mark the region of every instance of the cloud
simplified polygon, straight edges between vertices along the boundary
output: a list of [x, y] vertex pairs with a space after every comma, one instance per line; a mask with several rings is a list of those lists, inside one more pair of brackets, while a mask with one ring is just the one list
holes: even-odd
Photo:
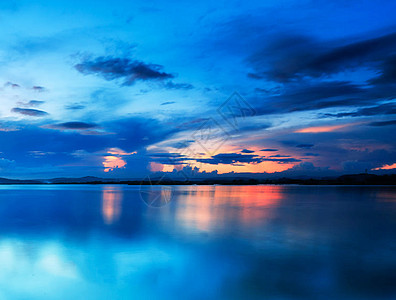
[[81, 110], [85, 108], [86, 106], [79, 104], [71, 104], [64, 107], [68, 110]]
[[160, 104], [161, 106], [168, 105], [176, 103], [175, 101], [167, 101], [169, 102], [164, 102]]
[[276, 162], [282, 164], [286, 163], [301, 162], [301, 159], [291, 158], [263, 158], [262, 161], [269, 161]]
[[380, 84], [378, 85], [385, 84], [394, 84], [396, 81], [396, 55], [393, 55], [384, 60], [379, 67], [379, 71], [380, 75], [377, 77], [369, 81], [370, 83], [375, 84]]
[[278, 154], [276, 155], [272, 155], [269, 157], [274, 158], [283, 158], [281, 157], [285, 158], [288, 158], [292, 156], [288, 155], [282, 155]]
[[[325, 43], [303, 35], [280, 34], [270, 40], [264, 48], [249, 56], [248, 61], [256, 71], [251, 77], [262, 78], [273, 81], [284, 83], [308, 77], [316, 78], [333, 74], [343, 71], [365, 67], [376, 69], [381, 68], [381, 64], [389, 55], [393, 53], [396, 46], [396, 33], [391, 33], [383, 36], [360, 40], [345, 44], [340, 41], [336, 41]], [[389, 79], [387, 75], [391, 73], [384, 71], [384, 79]], [[377, 79], [380, 80], [382, 75]]]
[[46, 89], [44, 87], [40, 86], [33, 86], [32, 89], [37, 92], [44, 92]]
[[[15, 168], [9, 168], [7, 176], [25, 176], [29, 170], [32, 177], [41, 178], [45, 176], [54, 177], [55, 168], [62, 176], [66, 174], [77, 176], [93, 175], [98, 176], [103, 175], [103, 154], [108, 148], [112, 154], [114, 149], [122, 149], [123, 153], [129, 153], [137, 151], [140, 155], [130, 155], [122, 158], [127, 164], [125, 169], [117, 170], [115, 176], [129, 177], [134, 176], [139, 177], [148, 172], [149, 158], [145, 154], [145, 148], [168, 139], [176, 131], [164, 125], [157, 120], [140, 117], [131, 117], [123, 119], [114, 120], [101, 124], [101, 128], [114, 134], [100, 135], [82, 135], [83, 132], [96, 130], [85, 129], [96, 125], [88, 122], [72, 122], [55, 124], [58, 130], [51, 130], [46, 126], [37, 126], [33, 124], [26, 124], [17, 131], [5, 131], [0, 134], [1, 151], [5, 158], [15, 161]], [[32, 159], [31, 155], [32, 151], [50, 153], [54, 154], [42, 156], [40, 160]], [[72, 153], [85, 153], [84, 157], [77, 157]], [[75, 130], [66, 130], [71, 128]]]
[[0, 158], [0, 170], [5, 169], [3, 168], [7, 168], [9, 167], [15, 163], [15, 161], [3, 158]]
[[338, 125], [329, 125], [309, 127], [304, 128], [293, 131], [296, 133], [320, 133], [338, 131], [336, 130], [342, 129], [353, 125], [355, 124], [342, 124]]
[[45, 103], [45, 101], [35, 100], [31, 100], [27, 102], [18, 102], [17, 104], [21, 106], [30, 107], [37, 107]]
[[245, 149], [244, 149], [240, 152], [243, 153], [247, 153], [245, 154], [253, 153], [256, 151]]
[[[256, 48], [247, 58], [248, 65], [253, 68], [255, 72], [247, 72], [249, 77], [268, 83], [270, 81], [279, 83], [283, 87], [272, 94], [265, 95], [266, 89], [257, 89], [262, 95], [255, 93], [252, 99], [259, 115], [323, 109], [336, 107], [380, 105], [385, 101], [393, 99], [396, 92], [396, 85], [394, 85], [396, 78], [396, 33], [386, 34], [369, 38], [355, 38], [348, 41], [342, 40], [330, 40], [325, 42], [317, 39], [299, 34], [279, 33], [272, 35], [260, 35], [251, 48]], [[354, 72], [359, 75], [358, 83], [343, 80], [345, 72]], [[324, 115], [328, 117], [339, 117], [348, 116], [349, 112], [344, 113]], [[351, 116], [370, 113], [366, 111], [356, 111], [356, 115], [351, 112]], [[356, 79], [355, 75], [347, 78]]]
[[24, 115], [35, 117], [43, 117], [49, 115], [47, 112], [40, 110], [33, 109], [21, 108], [16, 107], [11, 110], [12, 112]]
[[282, 94], [269, 97], [261, 98], [260, 97], [254, 100], [256, 109], [258, 115], [267, 114], [280, 113], [322, 109], [331, 107], [354, 106], [371, 102], [374, 96], [370, 94], [368, 90], [363, 88], [361, 85], [354, 84], [344, 81], [334, 81], [332, 82], [306, 82], [302, 84], [289, 84], [284, 87]]
[[102, 56], [92, 60], [85, 60], [79, 64], [75, 65], [75, 68], [81, 73], [86, 75], [91, 74], [101, 76], [107, 80], [123, 79], [123, 85], [132, 85], [137, 81], [164, 80], [174, 78], [173, 75], [162, 71], [163, 67], [161, 65], [146, 63], [136, 60], [131, 60], [127, 58], [117, 58], [109, 56], [106, 57]]
[[147, 156], [149, 156], [153, 162], [169, 165], [179, 165], [186, 164], [185, 160], [193, 160], [192, 158], [188, 158], [184, 155], [177, 153], [148, 153]]
[[391, 164], [385, 165], [381, 167], [375, 168], [372, 170], [391, 170], [396, 169], [396, 163]]
[[343, 166], [345, 171], [354, 173], [363, 172], [366, 170], [370, 170], [383, 167], [385, 165], [390, 165], [396, 162], [396, 151], [390, 151], [383, 149], [378, 150], [361, 152], [361, 155], [355, 159], [351, 160], [347, 160], [343, 162]]
[[263, 158], [257, 155], [240, 154], [236, 153], [222, 153], [214, 155], [210, 158], [198, 159], [196, 159], [197, 162], [206, 163], [215, 165], [220, 164], [227, 164], [248, 163], [258, 163], [262, 162]]
[[263, 156], [247, 154], [231, 153], [222, 153], [215, 155], [210, 158], [196, 159], [192, 159], [201, 163], [205, 163], [215, 165], [222, 164], [237, 165], [246, 164], [244, 163], [251, 164], [255, 164], [260, 163], [265, 161], [276, 162], [280, 164], [298, 162], [302, 160], [290, 157], [276, 157], [266, 158]]
[[396, 103], [385, 103], [387, 104], [383, 104], [375, 106], [362, 108], [352, 112], [345, 112], [337, 113], [333, 114], [329, 113], [322, 115], [325, 117], [334, 117], [338, 118], [347, 117], [355, 117], [368, 116], [383, 115], [387, 115], [396, 114]]
[[396, 120], [392, 120], [388, 121], [384, 121], [372, 122], [367, 125], [371, 126], [389, 126], [396, 125]]
[[315, 144], [300, 144], [296, 145], [296, 147], [305, 149], [309, 149], [315, 146], [313, 145]]
[[315, 153], [304, 153], [304, 156], [311, 156], [316, 157], [320, 155], [316, 153]]
[[102, 124], [102, 127], [110, 132], [115, 132], [118, 139], [115, 146], [116, 146], [127, 151], [134, 151], [137, 149], [163, 141], [169, 138], [174, 134], [180, 131], [179, 129], [169, 126], [164, 126], [164, 124], [154, 119], [139, 117], [132, 117], [116, 120], [115, 120]]
[[266, 148], [267, 149], [262, 149], [259, 151], [267, 151], [271, 152], [280, 151], [278, 149]]
[[49, 125], [45, 125], [44, 128], [56, 129], [61, 130], [84, 130], [98, 128], [98, 125], [97, 125], [93, 123], [79, 122], [64, 122], [66, 123], [53, 124]]
[[320, 169], [316, 167], [310, 162], [301, 162], [301, 163], [294, 166], [289, 170], [292, 171], [312, 171]]
[[195, 87], [191, 84], [187, 83], [174, 83], [173, 81], [169, 81], [163, 86], [168, 89], [178, 89], [189, 90], [194, 88]]
[[8, 81], [8, 83], [7, 81], [4, 85], [5, 87], [20, 88], [20, 85], [19, 84]]
[[[393, 99], [396, 92], [396, 85], [387, 85], [383, 87], [377, 86], [369, 86], [360, 84], [356, 84], [345, 81], [319, 82], [313, 81], [301, 82], [299, 84], [291, 83], [285, 85], [281, 94], [266, 97], [252, 96], [248, 98], [249, 102], [255, 108], [257, 115], [265, 115], [283, 113], [325, 109], [339, 107], [354, 107], [376, 105], [382, 105], [384, 101], [388, 101]], [[330, 114], [323, 114], [322, 117], [341, 117], [344, 115]]]

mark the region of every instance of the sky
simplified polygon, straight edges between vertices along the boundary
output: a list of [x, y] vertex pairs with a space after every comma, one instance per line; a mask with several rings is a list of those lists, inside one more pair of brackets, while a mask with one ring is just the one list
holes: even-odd
[[281, 1], [149, 1], [31, 1], [20, 0], [0, 2], [0, 177], [17, 178], [41, 178], [94, 176], [120, 178], [143, 178], [152, 174], [193, 174], [203, 176], [216, 176], [220, 174], [255, 173], [271, 176], [291, 175], [322, 176], [366, 172], [393, 172], [396, 168], [396, 34], [396, 1]]

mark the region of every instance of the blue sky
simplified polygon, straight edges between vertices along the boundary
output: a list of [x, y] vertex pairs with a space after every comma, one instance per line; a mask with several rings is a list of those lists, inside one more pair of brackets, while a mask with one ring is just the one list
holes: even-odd
[[142, 177], [152, 172], [168, 172], [194, 169], [198, 172], [213, 173], [244, 172], [324, 175], [394, 168], [396, 161], [394, 131], [396, 124], [396, 22], [393, 13], [396, 9], [395, 1], [202, 1], [195, 3], [184, 1], [117, 1], [8, 1], [0, 4], [0, 168], [0, 177], [37, 178], [68, 176]]

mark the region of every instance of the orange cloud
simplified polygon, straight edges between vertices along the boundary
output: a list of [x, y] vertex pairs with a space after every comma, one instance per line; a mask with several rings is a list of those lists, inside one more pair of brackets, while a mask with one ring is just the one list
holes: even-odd
[[317, 133], [330, 132], [338, 130], [352, 125], [354, 124], [344, 124], [342, 125], [324, 126], [320, 126], [310, 127], [299, 129], [293, 132], [298, 133]]
[[159, 163], [154, 162], [150, 162], [150, 170], [153, 172], [158, 172], [163, 171], [164, 167], [165, 166]]
[[104, 172], [107, 172], [112, 171], [116, 168], [124, 168], [126, 164], [126, 163], [122, 158], [115, 156], [106, 156], [104, 157], [105, 161], [103, 163], [104, 168], [105, 166]]
[[388, 165], [384, 165], [384, 166], [377, 168], [372, 169], [374, 170], [387, 170], [396, 169], [396, 163], [395, 163]]
[[122, 157], [123, 156], [127, 156], [132, 155], [137, 153], [136, 151], [134, 152], [126, 152], [121, 149], [117, 148], [111, 148], [106, 152], [111, 155], [108, 155], [104, 156], [103, 166], [105, 167], [104, 172], [108, 172], [112, 171], [117, 168], [124, 168], [127, 163], [125, 161]]
[[242, 164], [239, 166], [221, 164], [217, 165], [201, 164], [199, 167], [201, 171], [211, 172], [212, 171], [217, 170], [219, 174], [228, 173], [233, 171], [236, 172], [243, 172], [260, 173], [264, 172], [268, 173], [281, 172], [291, 168], [296, 164], [290, 163], [279, 164], [278, 162], [265, 161], [257, 164]]
[[[293, 167], [296, 163], [285, 163], [281, 164], [277, 162], [266, 161], [256, 164], [247, 164], [235, 165], [221, 164], [215, 165], [200, 163], [193, 163], [189, 162], [189, 166], [193, 167], [198, 167], [200, 172], [204, 171], [209, 172], [216, 171], [220, 174], [228, 173], [232, 172], [243, 173], [260, 173], [264, 172], [269, 173], [281, 172], [289, 169]], [[171, 165], [162, 165], [163, 167], [162, 172], [171, 172], [175, 169], [180, 170], [184, 165], [177, 166]]]

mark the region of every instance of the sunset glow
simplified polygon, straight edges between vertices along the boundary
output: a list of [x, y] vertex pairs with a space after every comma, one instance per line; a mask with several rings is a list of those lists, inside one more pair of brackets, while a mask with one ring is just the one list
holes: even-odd
[[374, 170], [389, 170], [396, 169], [396, 163], [395, 163], [388, 165], [384, 165], [384, 166], [373, 169]]
[[121, 158], [116, 156], [105, 156], [104, 159], [103, 165], [105, 169], [104, 168], [104, 172], [108, 172], [112, 171], [117, 168], [123, 168], [126, 166], [126, 162]]
[[[387, 171], [396, 160], [394, 132], [396, 106], [393, 70], [396, 40], [393, 4], [348, 3], [348, 8], [327, 3], [295, 2], [247, 2], [237, 6], [231, 3], [216, 9], [216, 3], [200, 2], [195, 6], [173, 2], [148, 4], [141, 1], [118, 1], [116, 5], [103, 3], [92, 5], [85, 1], [76, 5], [62, 0], [46, 3], [17, 0], [0, 5], [0, 18], [4, 22], [0, 36], [0, 57], [4, 58], [0, 73], [0, 171], [5, 178], [38, 178], [95, 176], [116, 178], [144, 178], [151, 175], [172, 177], [185, 168], [202, 177], [227, 175], [238, 177], [237, 173], [277, 174], [281, 176], [335, 176], [351, 173]], [[356, 13], [351, 21], [350, 10]]]
[[351, 124], [345, 124], [341, 125], [325, 126], [319, 126], [303, 128], [295, 131], [297, 133], [318, 133], [331, 132], [339, 130], [353, 125]]

